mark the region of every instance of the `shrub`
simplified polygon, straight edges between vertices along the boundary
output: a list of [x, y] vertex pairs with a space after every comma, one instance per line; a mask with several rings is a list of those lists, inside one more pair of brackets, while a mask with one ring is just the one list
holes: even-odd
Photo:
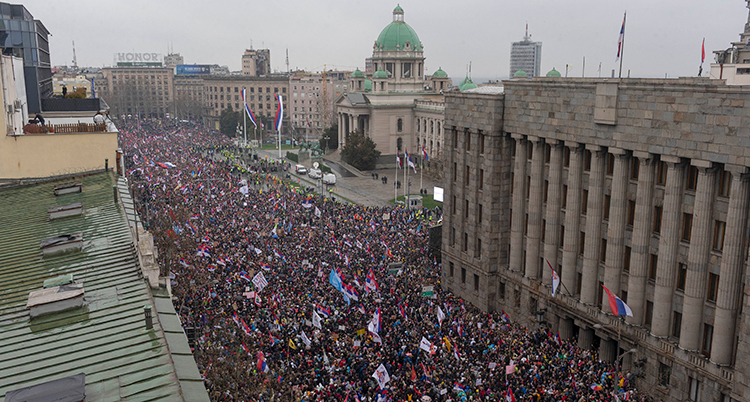
[[296, 153], [288, 152], [287, 150], [286, 157], [286, 158], [290, 160], [295, 162], [299, 162], [299, 158], [297, 154]]

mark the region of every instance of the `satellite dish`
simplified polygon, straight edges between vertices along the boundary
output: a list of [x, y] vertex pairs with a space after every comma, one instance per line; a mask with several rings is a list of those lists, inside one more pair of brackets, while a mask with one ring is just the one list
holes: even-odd
[[318, 169], [319, 165], [319, 162], [314, 162], [313, 165], [314, 168], [317, 169]]

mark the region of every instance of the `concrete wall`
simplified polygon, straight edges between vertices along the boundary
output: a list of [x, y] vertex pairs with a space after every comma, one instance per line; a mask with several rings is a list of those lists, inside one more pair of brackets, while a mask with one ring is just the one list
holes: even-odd
[[11, 136], [0, 136], [0, 179], [13, 179], [44, 177], [105, 168], [105, 159], [109, 159], [109, 165], [114, 167], [118, 145], [116, 132], [104, 133], [50, 134]]

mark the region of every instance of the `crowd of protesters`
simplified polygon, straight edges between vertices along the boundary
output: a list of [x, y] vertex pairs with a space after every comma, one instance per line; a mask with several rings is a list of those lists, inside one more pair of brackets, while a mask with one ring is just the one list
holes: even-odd
[[225, 137], [191, 123], [172, 120], [133, 120], [120, 123], [120, 145], [125, 151], [128, 176], [143, 223], [155, 237], [164, 274], [171, 277], [174, 305], [191, 337], [195, 356], [211, 399], [217, 401], [429, 401], [524, 401], [643, 400], [643, 396], [632, 388], [630, 376], [617, 371], [613, 364], [599, 360], [595, 351], [578, 350], [574, 339], [564, 340], [544, 329], [532, 330], [516, 324], [504, 313], [484, 313], [440, 288], [440, 267], [428, 250], [427, 229], [439, 211], [398, 207], [364, 207], [321, 198], [285, 180], [281, 169], [269, 169], [283, 164], [258, 157], [239, 164], [236, 155], [245, 154]]

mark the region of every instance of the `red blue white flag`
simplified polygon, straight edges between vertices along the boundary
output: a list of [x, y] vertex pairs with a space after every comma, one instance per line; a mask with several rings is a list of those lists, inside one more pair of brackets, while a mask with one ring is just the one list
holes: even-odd
[[619, 36], [618, 43], [617, 57], [616, 60], [617, 61], [619, 60], [622, 54], [624, 37], [625, 24], [626, 20], [626, 13], [625, 13]]
[[632, 311], [628, 305], [618, 297], [610, 292], [608, 288], [602, 285], [606, 293], [609, 300], [609, 303], [612, 314], [617, 315], [633, 316]]
[[253, 123], [256, 129], [257, 129], [257, 125], [255, 116], [249, 107], [246, 101], [246, 89], [242, 89], [242, 97], [245, 110], [252, 123]]
[[277, 111], [275, 119], [275, 123], [276, 131], [280, 132], [282, 127], [283, 113], [283, 108], [282, 95], [277, 94], [275, 95], [277, 102]]

